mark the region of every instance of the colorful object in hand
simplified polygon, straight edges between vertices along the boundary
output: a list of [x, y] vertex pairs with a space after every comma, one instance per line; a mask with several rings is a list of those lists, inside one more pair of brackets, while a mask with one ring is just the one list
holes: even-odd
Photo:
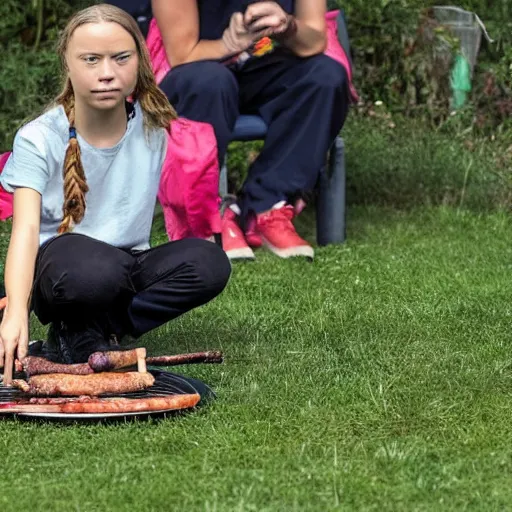
[[274, 50], [277, 44], [269, 37], [264, 37], [256, 42], [253, 47], [251, 54], [256, 57], [260, 57]]
[[223, 63], [228, 66], [232, 66], [240, 68], [252, 57], [261, 57], [267, 54], [272, 52], [278, 45], [278, 43], [269, 37], [264, 37], [255, 43], [247, 50], [235, 55]]

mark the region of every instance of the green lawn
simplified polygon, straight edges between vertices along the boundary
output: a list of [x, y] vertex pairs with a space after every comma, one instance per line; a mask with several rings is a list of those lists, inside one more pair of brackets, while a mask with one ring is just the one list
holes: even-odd
[[[0, 420], [0, 511], [5, 512], [31, 509], [56, 511], [167, 510], [208, 511], [453, 510], [502, 510], [512, 508], [512, 396], [511, 307], [512, 223], [507, 214], [478, 215], [440, 208], [401, 213], [386, 210], [351, 208], [347, 245], [319, 249], [314, 265], [303, 261], [282, 261], [262, 252], [255, 263], [235, 265], [232, 279], [224, 294], [210, 305], [193, 312], [143, 341], [153, 351], [176, 352], [220, 348], [226, 353], [225, 365], [188, 367], [183, 370], [212, 384], [220, 396], [216, 403], [190, 416], [162, 421], [106, 425], [69, 426]], [[164, 240], [158, 225], [154, 237]], [[302, 226], [310, 230], [311, 217]], [[3, 246], [8, 238], [4, 225]]]

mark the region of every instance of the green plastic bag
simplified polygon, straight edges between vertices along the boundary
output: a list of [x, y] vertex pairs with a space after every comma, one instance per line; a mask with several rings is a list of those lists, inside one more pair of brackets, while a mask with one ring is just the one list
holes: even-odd
[[468, 94], [471, 90], [471, 71], [469, 61], [460, 53], [456, 58], [452, 69], [450, 82], [452, 91], [452, 109], [457, 110], [464, 106], [468, 98]]

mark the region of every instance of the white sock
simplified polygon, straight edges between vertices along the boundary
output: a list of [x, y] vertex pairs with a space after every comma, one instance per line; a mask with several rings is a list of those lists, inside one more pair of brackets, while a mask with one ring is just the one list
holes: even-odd
[[239, 207], [236, 203], [234, 203], [229, 206], [229, 207], [235, 214], [239, 216], [241, 215], [241, 211]]

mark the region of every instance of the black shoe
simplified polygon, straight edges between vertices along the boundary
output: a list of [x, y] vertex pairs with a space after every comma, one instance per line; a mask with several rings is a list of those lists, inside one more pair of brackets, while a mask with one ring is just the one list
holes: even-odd
[[82, 363], [86, 362], [91, 354], [98, 351], [102, 351], [117, 350], [117, 344], [111, 342], [108, 325], [97, 320], [91, 320], [84, 323], [69, 323], [62, 321], [52, 323], [49, 330], [45, 350], [45, 357], [53, 361], [67, 364]]
[[50, 361], [55, 362], [61, 362], [60, 353], [54, 339], [48, 340], [38, 340], [30, 342], [28, 348], [28, 356], [42, 357]]

